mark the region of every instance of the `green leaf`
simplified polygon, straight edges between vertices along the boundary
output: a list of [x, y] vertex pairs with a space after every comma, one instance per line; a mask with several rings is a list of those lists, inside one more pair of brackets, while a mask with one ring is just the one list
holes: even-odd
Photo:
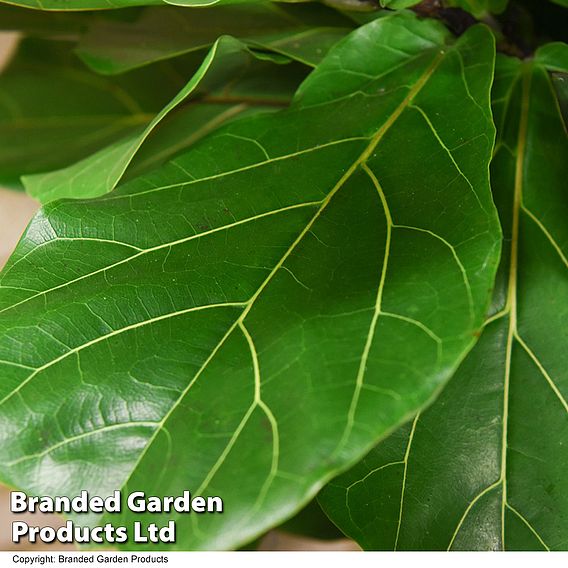
[[561, 42], [553, 42], [539, 48], [535, 54], [535, 62], [551, 71], [555, 71], [568, 73], [568, 45]]
[[[27, 39], [20, 43], [16, 57], [2, 74], [0, 84], [0, 185], [18, 185], [20, 176], [60, 167], [82, 158], [117, 139], [136, 130], [148, 122], [179, 89], [179, 84], [170, 71], [158, 66], [125, 75], [112, 81], [92, 73], [79, 63], [70, 51], [70, 42]], [[159, 91], [147, 87], [158, 83], [162, 87]]]
[[[183, 7], [192, 7], [199, 8], [215, 6], [222, 5], [231, 5], [247, 3], [254, 3], [263, 1], [261, 0], [162, 0], [167, 4]], [[302, 0], [291, 0], [292, 2], [299, 1], [304, 1]]]
[[553, 83], [555, 87], [560, 107], [565, 123], [568, 128], [568, 73], [553, 73], [552, 77]]
[[328, 48], [344, 36], [353, 26], [349, 20], [320, 5], [291, 5], [268, 3], [222, 6], [196, 10], [168, 7], [156, 7], [145, 10], [135, 22], [100, 21], [92, 25], [78, 45], [77, 54], [95, 71], [105, 74], [116, 74], [150, 63], [209, 47], [222, 35], [230, 35], [249, 42], [256, 46], [272, 49], [289, 54], [295, 54], [314, 67], [326, 53], [326, 45], [323, 40], [328, 37]]
[[385, 8], [394, 9], [403, 9], [419, 4], [422, 0], [379, 0], [381, 7]]
[[148, 5], [154, 5], [163, 4], [164, 0], [0, 0], [1, 3], [39, 10], [72, 11], [79, 11], [99, 9], [112, 9]]
[[[43, 203], [62, 198], [88, 198], [103, 195], [117, 186], [142, 146], [164, 119], [191, 96], [202, 95], [196, 106], [185, 110], [181, 121], [175, 121], [166, 134], [161, 136], [157, 144], [152, 144], [145, 152], [153, 165], [161, 164], [175, 153], [192, 144], [228, 120], [248, 110], [254, 105], [262, 107], [273, 103], [280, 106], [288, 101], [287, 90], [279, 89], [279, 95], [271, 95], [265, 81], [273, 79], [273, 75], [261, 76], [265, 85], [260, 91], [253, 83], [252, 94], [246, 97], [239, 96], [239, 87], [243, 81], [239, 76], [244, 74], [253, 63], [255, 55], [238, 41], [227, 36], [216, 42], [197, 71], [187, 83], [148, 123], [146, 127], [84, 159], [63, 169], [24, 177], [23, 181], [28, 193]], [[279, 88], [286, 86], [285, 81], [279, 80], [273, 84]], [[281, 78], [288, 79], [289, 75], [280, 71]], [[299, 79], [296, 68], [291, 78]], [[219, 90], [221, 95], [215, 96]]]
[[[441, 24], [400, 13], [365, 25], [336, 46], [300, 88], [290, 109], [238, 120], [218, 130], [167, 165], [128, 183], [100, 199], [59, 201], [44, 207], [32, 221], [0, 279], [0, 479], [36, 494], [74, 494], [80, 488], [103, 496], [116, 488], [172, 496], [187, 488], [195, 495], [221, 495], [226, 506], [223, 515], [179, 515], [175, 549], [236, 548], [293, 515], [332, 477], [360, 458], [381, 437], [408, 419], [440, 390], [471, 346], [485, 314], [499, 256], [501, 232], [489, 189], [488, 168], [495, 134], [488, 101], [495, 55], [490, 30], [475, 26], [455, 42]], [[164, 522], [170, 515], [124, 513], [99, 520], [122, 524]]]
[[263, 49], [269, 52], [278, 54], [311, 67], [315, 67], [322, 60], [332, 47], [352, 30], [344, 27], [318, 27], [295, 33], [285, 33], [255, 38], [250, 38], [247, 42], [252, 48]]
[[88, 10], [72, 11], [68, 10], [54, 11], [35, 10], [15, 5], [0, 3], [0, 30], [21, 32], [23, 36], [48, 37], [77, 41], [90, 27], [101, 21], [132, 22], [139, 16], [141, 8], [135, 7], [130, 9], [126, 8], [118, 10]]
[[568, 0], [551, 0], [557, 4], [562, 5], [560, 6], [568, 7]]
[[550, 57], [559, 46], [548, 46], [526, 63], [500, 56], [493, 94], [495, 117], [500, 137], [492, 166], [492, 185], [505, 235], [505, 246], [491, 313], [480, 340], [436, 402], [414, 421], [377, 446], [361, 463], [334, 481], [321, 493], [320, 500], [328, 514], [342, 529], [367, 549], [456, 550], [567, 550], [568, 486], [566, 475], [568, 460], [567, 433], [568, 359], [566, 348], [568, 337], [568, 241], [566, 180], [568, 176], [568, 138], [544, 59], [554, 69], [562, 65]]
[[[201, 82], [195, 99], [176, 111], [168, 114], [139, 148], [123, 175], [121, 182], [131, 179], [164, 163], [180, 152], [188, 148], [212, 131], [236, 117], [248, 116], [260, 112], [270, 112], [288, 106], [296, 89], [307, 73], [306, 68], [298, 64], [277, 65], [248, 56], [241, 67], [228, 65], [229, 61], [225, 60], [225, 65], [220, 68], [222, 82], [215, 88], [215, 83], [209, 74]], [[206, 86], [210, 91], [202, 91]]]
[[506, 8], [509, 0], [448, 0], [447, 4], [451, 6], [459, 7], [471, 13], [476, 17], [482, 17], [488, 13], [498, 14], [503, 12]]
[[0, 30], [5, 31], [18, 31], [26, 34], [44, 36], [49, 36], [78, 33], [82, 31], [94, 17], [93, 13], [52, 12], [48, 13], [4, 4], [0, 4]]
[[321, 540], [334, 540], [344, 538], [343, 534], [329, 519], [324, 513], [316, 499], [314, 499], [303, 509], [291, 519], [290, 519], [278, 527], [279, 530], [304, 537]]

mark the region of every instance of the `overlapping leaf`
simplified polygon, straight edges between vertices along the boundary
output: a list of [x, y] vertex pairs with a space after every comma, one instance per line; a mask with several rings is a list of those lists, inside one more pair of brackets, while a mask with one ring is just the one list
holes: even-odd
[[[249, 3], [253, 3], [258, 0], [162, 0], [167, 4], [183, 7], [190, 8], [204, 8], [212, 6], [219, 6], [239, 4]], [[307, 1], [305, 0], [283, 0], [292, 2], [301, 1]]]
[[402, 9], [410, 7], [420, 3], [421, 0], [379, 0], [381, 7], [393, 9]]
[[553, 73], [553, 82], [557, 93], [561, 111], [563, 115], [565, 123], [568, 124], [568, 73]]
[[497, 14], [503, 12], [508, 4], [508, 0], [449, 0], [448, 5], [459, 7], [471, 13], [476, 17], [480, 17], [489, 13]]
[[505, 247], [491, 314], [479, 342], [433, 406], [373, 450], [362, 462], [328, 486], [319, 499], [335, 522], [367, 549], [565, 550], [568, 546], [568, 403], [568, 358], [566, 348], [568, 337], [568, 197], [566, 193], [568, 139], [548, 70], [568, 70], [568, 45], [554, 44], [541, 49], [532, 62], [500, 57], [494, 91], [495, 117], [500, 137], [492, 167], [492, 185], [505, 234]]
[[[128, 74], [112, 81], [90, 72], [72, 58], [69, 42], [29, 39], [21, 42], [16, 57], [2, 74], [0, 85], [0, 183], [11, 186], [17, 184], [20, 176], [60, 167], [86, 156], [120, 137], [133, 132], [148, 122], [180, 88], [179, 78], [172, 75], [171, 70], [156, 66]], [[156, 84], [162, 85], [160, 90], [147, 88]]]
[[[50, 12], [48, 13], [37, 10], [31, 10], [6, 4], [0, 3], [0, 30], [5, 31], [16, 31], [28, 35], [51, 36], [64, 35], [68, 38], [70, 34], [78, 33], [83, 31], [89, 23], [93, 23], [94, 14], [87, 12]], [[96, 17], [100, 14], [104, 14], [107, 12], [98, 12]]]
[[211, 46], [221, 35], [231, 35], [255, 46], [267, 48], [298, 58], [313, 66], [320, 61], [329, 47], [343, 37], [354, 26], [351, 21], [331, 10], [318, 5], [292, 5], [261, 2], [252, 4], [224, 6], [194, 10], [170, 7], [158, 7], [146, 9], [134, 22], [102, 20], [92, 25], [79, 44], [77, 50], [82, 59], [97, 72], [105, 74], [116, 74], [157, 61], [174, 57]]
[[[467, 11], [478, 17], [491, 13], [497, 14], [503, 12], [508, 4], [508, 0], [445, 0], [444, 5], [452, 7], [457, 7]], [[393, 9], [403, 9], [420, 4], [420, 0], [379, 0], [382, 7]], [[558, 0], [562, 2], [566, 0]]]
[[145, 149], [144, 153], [137, 161], [135, 171], [139, 170], [141, 164], [149, 162], [155, 166], [195, 142], [215, 128], [238, 115], [256, 108], [267, 108], [286, 104], [296, 86], [303, 76], [303, 71], [294, 66], [284, 71], [272, 72], [265, 63], [257, 74], [248, 70], [254, 63], [255, 55], [234, 38], [224, 37], [216, 43], [194, 75], [172, 99], [149, 121], [145, 127], [84, 159], [60, 170], [23, 177], [27, 193], [44, 203], [61, 198], [89, 198], [105, 194], [113, 189], [123, 177], [143, 146], [151, 142], [150, 137], [163, 120], [191, 97], [198, 98], [193, 105], [182, 112], [182, 116], [176, 115], [174, 123]]
[[[302, 85], [290, 110], [240, 120], [220, 129], [169, 164], [96, 200], [55, 202], [43, 208], [28, 229], [0, 279], [0, 472], [2, 480], [36, 494], [75, 494], [80, 488], [103, 495], [119, 487], [155, 495], [174, 495], [187, 488], [195, 494], [221, 495], [226, 505], [223, 515], [178, 515], [176, 548], [234, 548], [298, 511], [330, 477], [362, 456], [382, 436], [403, 422], [437, 393], [471, 347], [485, 314], [499, 254], [500, 232], [489, 189], [488, 168], [495, 133], [488, 104], [494, 57], [491, 32], [475, 26], [454, 43], [440, 24], [400, 14], [364, 25], [336, 47]], [[113, 523], [160, 522], [167, 517], [126, 514], [107, 519]]]
[[[191, 146], [210, 132], [236, 118], [263, 112], [272, 112], [287, 106], [301, 81], [307, 76], [308, 69], [302, 65], [291, 63], [275, 65], [269, 60], [257, 59], [258, 55], [233, 42], [236, 52], [229, 53], [229, 57], [222, 57], [207, 71], [185, 105], [176, 112], [169, 113], [138, 149], [123, 175], [121, 182], [135, 177], [160, 165]], [[230, 42], [225, 39], [219, 43], [226, 45]], [[220, 74], [214, 73], [218, 64]]]
[[296, 515], [278, 527], [278, 530], [291, 534], [318, 540], [336, 540], [345, 538], [343, 534], [329, 519], [325, 514], [318, 503], [317, 499], [314, 499]]
[[22, 7], [40, 10], [71, 11], [78, 11], [104, 9], [112, 9], [165, 4], [188, 7], [204, 7], [216, 5], [236, 4], [252, 2], [256, 0], [0, 0], [0, 3], [4, 3]]

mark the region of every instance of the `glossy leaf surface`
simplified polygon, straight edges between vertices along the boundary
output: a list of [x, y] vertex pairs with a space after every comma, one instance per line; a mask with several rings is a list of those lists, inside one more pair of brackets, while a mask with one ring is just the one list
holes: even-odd
[[[405, 14], [382, 18], [358, 29], [336, 47], [300, 87], [290, 110], [238, 120], [212, 134], [170, 164], [134, 180], [100, 199], [55, 202], [43, 208], [29, 227], [0, 278], [0, 473], [3, 481], [39, 494], [75, 494], [80, 488], [103, 495], [117, 488], [155, 495], [174, 495], [188, 488], [193, 494], [222, 495], [226, 507], [222, 515], [178, 515], [176, 549], [236, 548], [292, 515], [313, 497], [326, 481], [361, 457], [381, 437], [408, 419], [440, 390], [474, 342], [485, 313], [498, 260], [501, 234], [489, 189], [488, 166], [495, 136], [488, 102], [495, 54], [491, 33], [483, 26], [472, 28], [455, 43], [441, 25]], [[108, 519], [116, 524], [164, 521], [172, 516], [125, 513]], [[448, 104], [447, 91], [457, 96]]]
[[319, 498], [335, 523], [367, 549], [564, 550], [568, 547], [568, 402], [568, 357], [566, 349], [568, 338], [568, 197], [566, 193], [568, 141], [549, 70], [568, 69], [565, 46], [557, 44], [545, 47], [526, 63], [500, 56], [493, 95], [495, 118], [500, 135], [492, 167], [492, 185], [505, 235], [505, 245], [492, 310], [480, 340], [436, 402], [411, 423], [379, 445], [357, 466], [331, 483]]

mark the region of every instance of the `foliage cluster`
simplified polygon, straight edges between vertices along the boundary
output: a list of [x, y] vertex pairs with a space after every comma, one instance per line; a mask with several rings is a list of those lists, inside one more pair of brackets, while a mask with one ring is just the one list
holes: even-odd
[[[234, 549], [245, 545], [275, 526], [323, 537], [346, 534], [368, 550], [564, 550], [568, 548], [568, 134], [567, 0], [379, 0], [330, 0], [327, 4], [178, 0], [12, 0], [0, 6], [0, 29], [21, 32], [18, 49], [0, 78], [0, 184], [25, 191], [43, 203], [0, 276], [0, 480], [35, 495], [109, 494], [117, 488], [154, 495], [221, 495], [225, 514], [178, 516], [177, 549]], [[90, 523], [170, 520], [125, 512], [120, 519], [89, 518]]]

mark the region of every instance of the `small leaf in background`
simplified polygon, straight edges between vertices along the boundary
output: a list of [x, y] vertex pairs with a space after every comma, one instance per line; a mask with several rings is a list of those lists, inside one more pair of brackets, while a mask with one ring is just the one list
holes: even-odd
[[505, 234], [505, 246], [491, 313], [480, 340], [435, 403], [404, 428], [382, 442], [355, 467], [329, 484], [320, 496], [320, 503], [338, 526], [366, 549], [398, 550], [567, 550], [568, 484], [566, 473], [568, 466], [568, 358], [566, 347], [568, 340], [568, 198], [566, 194], [568, 140], [549, 72], [554, 69], [568, 71], [568, 45], [553, 44], [540, 49], [533, 60], [523, 62], [500, 55], [493, 94], [495, 119], [500, 135], [492, 167], [492, 185]]
[[321, 540], [334, 540], [344, 538], [343, 534], [327, 517], [316, 499], [314, 499], [303, 509], [293, 517], [278, 527], [282, 531], [309, 538]]
[[286, 95], [291, 96], [290, 87], [294, 87], [304, 75], [295, 67], [280, 73], [281, 77], [271, 87], [288, 87], [288, 93], [283, 89], [275, 96], [266, 81], [271, 79], [271, 75], [261, 75], [254, 90], [239, 96], [238, 88], [243, 81], [242, 76], [253, 63], [256, 55], [238, 41], [229, 37], [223, 37], [212, 48], [197, 71], [182, 89], [150, 120], [145, 128], [64, 169], [24, 177], [23, 181], [28, 193], [43, 203], [63, 198], [88, 198], [103, 195], [116, 187], [142, 146], [161, 122], [166, 117], [193, 95], [202, 94], [193, 107], [184, 110], [182, 120], [174, 123], [145, 153], [152, 165], [158, 165], [229, 120], [253, 107], [281, 106], [289, 100]]
[[133, 22], [102, 20], [91, 25], [77, 47], [77, 53], [92, 69], [103, 74], [116, 74], [160, 60], [176, 57], [182, 54], [210, 47], [222, 35], [230, 35], [258, 46], [286, 53], [297, 53], [313, 67], [325, 54], [325, 38], [334, 43], [348, 33], [353, 26], [352, 21], [327, 8], [316, 4], [302, 5], [266, 3], [221, 6], [196, 10], [167, 7], [148, 8]]
[[[231, 5], [247, 3], [256, 3], [260, 0], [162, 0], [167, 4], [189, 8], [205, 8], [214, 6], [219, 7], [227, 5]], [[302, 1], [304, 0], [291, 0], [293, 2]]]
[[165, 0], [112, 0], [112, 5], [109, 5], [109, 0], [0, 0], [0, 3], [4, 3], [16, 6], [39, 10], [72, 11], [78, 11], [102, 9], [135, 7], [138, 6], [163, 4]]
[[402, 9], [410, 7], [419, 4], [422, 0], [379, 0], [381, 7], [385, 8], [394, 9]]
[[561, 111], [564, 118], [564, 121], [568, 128], [568, 72], [566, 73], [553, 73], [552, 76], [553, 83], [555, 87], [558, 98]]
[[[236, 548], [301, 510], [330, 478], [362, 456], [377, 440], [403, 423], [439, 391], [474, 344], [485, 315], [499, 257], [501, 234], [489, 187], [488, 167], [495, 137], [488, 97], [493, 74], [494, 46], [490, 31], [478, 25], [455, 41], [439, 22], [419, 20], [409, 13], [399, 13], [363, 26], [337, 45], [300, 87], [289, 110], [236, 120], [209, 135], [172, 161], [98, 199], [58, 201], [43, 208], [32, 222], [0, 277], [0, 474], [3, 481], [36, 494], [74, 494], [81, 488], [102, 496], [117, 488], [172, 496], [189, 487], [193, 494], [222, 495], [226, 506], [223, 515], [178, 516], [176, 549]], [[170, 515], [135, 515], [127, 511], [108, 520], [129, 526], [136, 521], [160, 523]]]
[[490, 13], [494, 14], [498, 14], [502, 12], [506, 9], [509, 0], [448, 0], [447, 5], [461, 8], [471, 13], [477, 17], [482, 17]]
[[[90, 72], [70, 52], [73, 43], [62, 41], [48, 41], [30, 38], [22, 41], [14, 58], [2, 75], [0, 83], [0, 183], [11, 186], [18, 185], [20, 176], [60, 167], [82, 158], [148, 123], [152, 118], [180, 88], [179, 78], [157, 66], [125, 75], [112, 81]], [[162, 85], [160, 90], [147, 88], [156, 84]]]

